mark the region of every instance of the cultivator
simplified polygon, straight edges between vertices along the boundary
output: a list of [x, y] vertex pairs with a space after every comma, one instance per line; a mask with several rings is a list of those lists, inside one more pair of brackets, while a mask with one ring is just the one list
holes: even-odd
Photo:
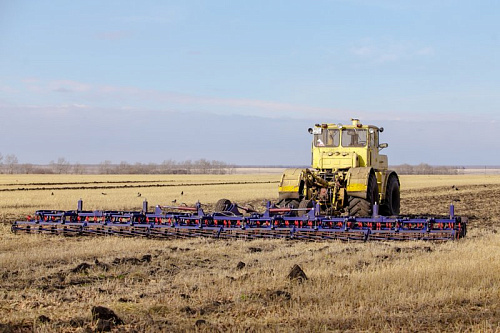
[[268, 202], [264, 214], [247, 209], [245, 213], [240, 212], [241, 207], [227, 200], [224, 211], [206, 214], [199, 203], [192, 207], [184, 206], [156, 206], [153, 211], [149, 211], [147, 201], [143, 202], [142, 211], [83, 211], [83, 202], [79, 199], [77, 210], [66, 211], [48, 210], [38, 210], [33, 217], [28, 216], [27, 220], [14, 222], [12, 226], [12, 232], [42, 233], [72, 235], [102, 235], [135, 236], [158, 238], [210, 237], [217, 238], [277, 238], [311, 240], [426, 240], [442, 241], [459, 239], [466, 235], [467, 219], [454, 216], [454, 206], [450, 205], [450, 216], [437, 218], [429, 217], [424, 218], [408, 217], [390, 217], [378, 215], [378, 205], [374, 205], [372, 217], [336, 216], [320, 215], [320, 204], [314, 204], [312, 208], [302, 209], [276, 207]]

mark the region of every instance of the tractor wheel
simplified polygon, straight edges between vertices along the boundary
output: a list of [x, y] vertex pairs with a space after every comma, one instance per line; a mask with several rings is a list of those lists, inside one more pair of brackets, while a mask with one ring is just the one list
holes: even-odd
[[378, 198], [378, 187], [376, 178], [374, 174], [370, 174], [367, 189], [367, 195], [366, 199], [355, 197], [349, 197], [348, 201], [349, 207], [348, 205], [349, 215], [352, 216], [372, 216], [372, 208]]
[[371, 211], [370, 202], [364, 199], [356, 197], [349, 197], [348, 201], [349, 203], [349, 215], [352, 216], [369, 216], [371, 215]]
[[398, 180], [396, 176], [393, 175], [389, 177], [386, 190], [386, 196], [384, 205], [381, 206], [381, 214], [387, 216], [399, 215], [400, 211], [400, 188]]
[[302, 200], [299, 204], [298, 208], [300, 209], [297, 212], [297, 216], [301, 217], [302, 216], [306, 215], [309, 211], [309, 210], [313, 208], [313, 201], [311, 200]]
[[225, 212], [229, 210], [231, 206], [231, 201], [227, 199], [221, 199], [219, 200], [218, 200], [215, 206], [215, 212], [219, 213], [221, 212]]

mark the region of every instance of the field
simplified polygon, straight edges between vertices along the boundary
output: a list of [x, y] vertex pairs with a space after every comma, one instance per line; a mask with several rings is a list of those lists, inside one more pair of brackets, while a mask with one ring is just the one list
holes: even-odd
[[[468, 238], [455, 242], [439, 243], [411, 242], [304, 242], [275, 240], [235, 241], [204, 239], [170, 240], [129, 239], [113, 237], [69, 237], [40, 235], [13, 235], [8, 222], [23, 218], [38, 209], [75, 209], [78, 199], [83, 199], [85, 209], [139, 209], [145, 197], [151, 205], [201, 201], [209, 209], [219, 198], [226, 197], [239, 203], [249, 203], [261, 210], [265, 200], [277, 198], [278, 174], [242, 174], [214, 176], [66, 176], [0, 175], [0, 230], [0, 331], [77, 332], [95, 331], [99, 326], [91, 317], [92, 306], [104, 306], [113, 310], [125, 323], [111, 329], [126, 332], [181, 331], [273, 331], [283, 332], [354, 331], [395, 331], [402, 332], [437, 331], [469, 332], [500, 331], [500, 175], [402, 176], [402, 214], [437, 215], [448, 214], [448, 204], [455, 202], [456, 214], [470, 217]], [[309, 279], [302, 281], [292, 281], [286, 277], [295, 264], [300, 265]]]

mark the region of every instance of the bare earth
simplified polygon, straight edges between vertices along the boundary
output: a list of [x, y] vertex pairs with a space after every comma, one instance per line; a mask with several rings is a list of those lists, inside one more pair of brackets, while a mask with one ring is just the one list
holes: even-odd
[[[173, 200], [192, 204], [198, 200], [210, 206], [223, 197], [262, 208], [266, 199], [276, 200], [279, 173], [218, 176], [44, 176], [0, 175], [0, 216], [5, 223], [0, 225], [0, 332], [34, 331], [45, 332], [88, 332], [106, 328], [91, 316], [92, 306], [104, 306], [113, 310], [125, 323], [111, 326], [113, 331], [128, 332], [179, 331], [274, 331], [282, 332], [356, 331], [385, 331], [412, 332], [429, 331], [470, 332], [500, 331], [500, 175], [402, 176], [402, 214], [443, 215], [448, 213], [448, 205], [454, 202], [457, 215], [468, 216], [470, 223], [467, 238], [455, 242], [439, 243], [411, 242], [306, 242], [273, 240], [235, 241], [204, 239], [156, 240], [109, 237], [75, 237], [11, 234], [9, 223], [42, 208], [75, 209], [77, 199], [82, 198], [87, 209], [139, 209], [145, 197], [152, 204], [167, 204]], [[286, 277], [296, 263], [304, 270], [308, 280], [291, 280]]]

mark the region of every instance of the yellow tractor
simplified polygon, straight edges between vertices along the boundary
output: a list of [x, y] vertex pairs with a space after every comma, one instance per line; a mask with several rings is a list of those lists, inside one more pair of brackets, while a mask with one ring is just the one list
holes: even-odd
[[352, 124], [348, 125], [336, 124], [317, 124], [308, 130], [313, 136], [312, 151], [312, 168], [304, 169], [286, 169], [281, 179], [279, 187], [279, 205], [296, 209], [298, 215], [301, 216], [311, 209], [315, 201], [320, 205], [321, 214], [332, 215], [369, 216], [373, 215], [373, 207], [376, 202], [379, 206], [381, 215], [390, 216], [398, 215], [400, 211], [400, 185], [399, 178], [395, 171], [388, 170], [388, 157], [379, 153], [381, 149], [388, 147], [388, 143], [379, 143], [379, 135], [384, 129], [371, 125], [362, 125], [358, 119], [352, 119]]

